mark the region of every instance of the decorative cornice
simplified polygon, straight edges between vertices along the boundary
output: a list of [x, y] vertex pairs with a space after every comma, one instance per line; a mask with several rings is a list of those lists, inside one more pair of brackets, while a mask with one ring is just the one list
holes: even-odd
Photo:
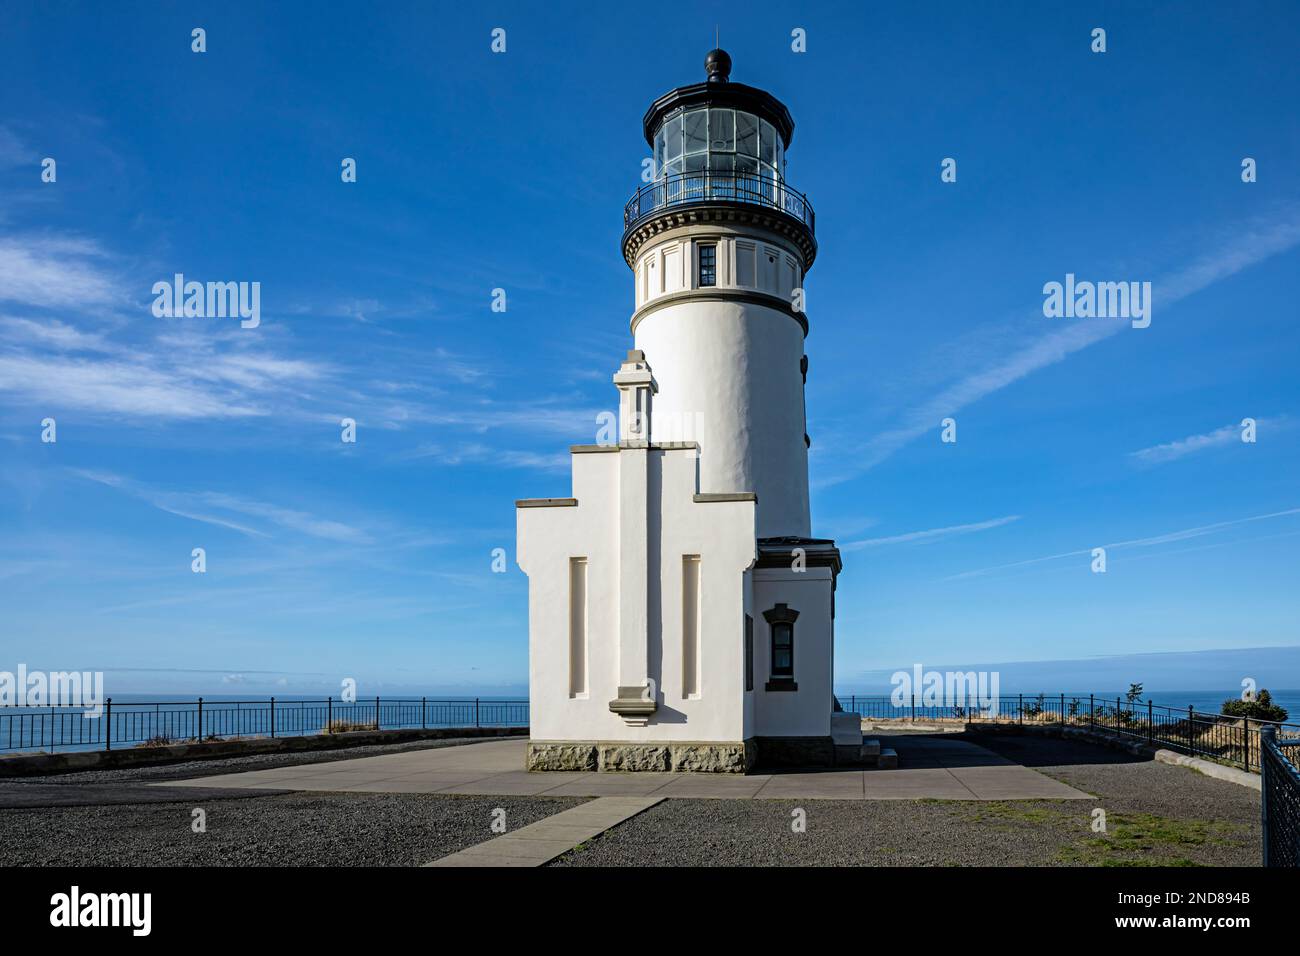
[[819, 539], [796, 536], [781, 537], [758, 539], [758, 557], [754, 567], [759, 568], [790, 568], [793, 552], [796, 548], [804, 550], [804, 567], [826, 567], [831, 569], [835, 579], [842, 569], [841, 553], [832, 539]]
[[806, 223], [780, 210], [756, 204], [711, 199], [695, 203], [669, 205], [635, 222], [627, 228], [622, 239], [622, 250], [626, 262], [632, 269], [641, 249], [647, 241], [675, 228], [718, 222], [764, 228], [793, 242], [804, 259], [804, 272], [811, 268], [817, 253], [817, 243], [813, 232]]

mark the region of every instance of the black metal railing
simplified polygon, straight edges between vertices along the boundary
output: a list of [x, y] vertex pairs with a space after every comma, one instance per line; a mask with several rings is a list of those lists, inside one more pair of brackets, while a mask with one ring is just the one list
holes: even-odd
[[1279, 739], [1273, 727], [1265, 727], [1261, 735], [1261, 802], [1263, 865], [1267, 867], [1300, 867], [1300, 771], [1295, 763], [1300, 756], [1300, 740], [1291, 739], [1287, 740]]
[[1117, 737], [1220, 761], [1257, 773], [1261, 765], [1261, 731], [1271, 727], [1278, 742], [1300, 742], [1300, 725], [1205, 713], [1124, 698], [1062, 693], [1029, 695], [1003, 695], [974, 706], [926, 705], [923, 696], [901, 699], [890, 697], [839, 696], [842, 707], [869, 719], [905, 722], [998, 723], [1069, 726], [1111, 734]]
[[225, 740], [240, 738], [300, 736], [353, 730], [450, 729], [481, 727], [527, 728], [529, 720], [528, 700], [401, 698], [371, 698], [346, 701], [330, 697], [316, 700], [211, 701], [200, 698], [188, 701], [114, 703], [110, 697], [96, 716], [83, 707], [53, 706], [48, 707], [0, 706], [0, 752], [51, 752]]
[[811, 233], [815, 231], [815, 217], [813, 209], [805, 195], [787, 185], [783, 180], [770, 176], [729, 171], [700, 170], [661, 177], [642, 186], [626, 204], [624, 216], [625, 229], [660, 210], [675, 206], [714, 202], [724, 202], [756, 205], [786, 213], [805, 225]]

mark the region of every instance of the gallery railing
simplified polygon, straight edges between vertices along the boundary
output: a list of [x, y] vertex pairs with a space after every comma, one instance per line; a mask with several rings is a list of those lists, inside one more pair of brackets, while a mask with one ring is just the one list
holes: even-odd
[[188, 701], [116, 703], [107, 698], [97, 716], [85, 707], [52, 706], [48, 707], [0, 706], [0, 752], [18, 752], [105, 749], [253, 737], [298, 736], [356, 730], [447, 729], [486, 727], [527, 728], [529, 720], [528, 700], [401, 698], [371, 698], [346, 701], [331, 697], [317, 700], [212, 701], [201, 698]]
[[1172, 708], [1138, 700], [1131, 701], [1122, 696], [1106, 698], [1095, 695], [1064, 694], [1003, 695], [978, 706], [957, 707], [925, 704], [923, 696], [898, 700], [889, 696], [839, 696], [842, 707], [874, 720], [998, 723], [1070, 726], [1114, 735], [1120, 738], [1209, 758], [1258, 773], [1261, 765], [1261, 730], [1272, 727], [1278, 742], [1300, 741], [1300, 724], [1274, 722], [1198, 712], [1191, 708]]
[[1300, 867], [1300, 771], [1295, 764], [1300, 756], [1300, 739], [1279, 739], [1274, 728], [1266, 727], [1261, 734], [1261, 787], [1263, 864], [1267, 867]]
[[770, 176], [730, 171], [700, 170], [661, 177], [642, 186], [625, 206], [625, 230], [656, 212], [669, 207], [710, 202], [727, 202], [761, 206], [786, 213], [805, 225], [810, 232], [815, 232], [815, 214], [805, 195], [787, 185], [783, 180]]

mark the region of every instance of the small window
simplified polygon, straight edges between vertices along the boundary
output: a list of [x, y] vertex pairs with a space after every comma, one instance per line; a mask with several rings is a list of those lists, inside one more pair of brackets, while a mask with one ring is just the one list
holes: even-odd
[[777, 622], [771, 626], [772, 638], [772, 666], [771, 677], [776, 678], [793, 678], [793, 624], [789, 622]]
[[753, 617], [746, 613], [744, 623], [744, 690], [748, 692], [753, 691], [754, 682], [753, 677]]
[[716, 269], [717, 245], [702, 245], [698, 247], [699, 265], [699, 287], [716, 286]]
[[764, 616], [769, 625], [771, 642], [770, 669], [770, 678], [765, 687], [766, 691], [781, 690], [796, 690], [794, 667], [794, 625], [800, 613], [783, 603], [778, 603], [771, 609], [764, 612]]

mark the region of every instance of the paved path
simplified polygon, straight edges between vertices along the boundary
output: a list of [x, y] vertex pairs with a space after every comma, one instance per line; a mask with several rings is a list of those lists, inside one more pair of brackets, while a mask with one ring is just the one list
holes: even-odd
[[899, 769], [843, 768], [802, 772], [776, 772], [747, 775], [711, 774], [530, 772], [523, 770], [526, 741], [519, 739], [488, 741], [451, 748], [422, 750], [291, 767], [203, 777], [185, 781], [169, 781], [165, 786], [242, 789], [543, 796], [755, 799], [845, 799], [852, 800], [945, 799], [957, 800], [1090, 799], [1089, 795], [966, 741], [940, 736], [881, 736], [882, 744], [899, 751]]
[[589, 802], [427, 864], [434, 867], [538, 867], [661, 802], [664, 797], [600, 797]]

